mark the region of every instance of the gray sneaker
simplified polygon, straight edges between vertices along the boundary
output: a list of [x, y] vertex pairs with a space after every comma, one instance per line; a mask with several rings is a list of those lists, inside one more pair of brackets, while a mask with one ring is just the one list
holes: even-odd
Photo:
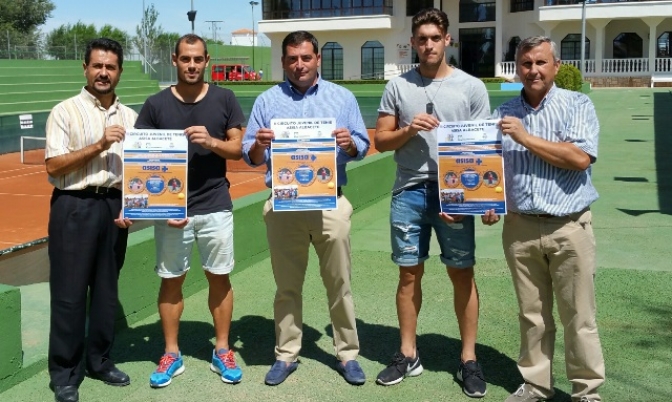
[[544, 401], [547, 399], [536, 395], [532, 393], [531, 387], [527, 384], [522, 384], [519, 388], [506, 399], [505, 402], [535, 402]]

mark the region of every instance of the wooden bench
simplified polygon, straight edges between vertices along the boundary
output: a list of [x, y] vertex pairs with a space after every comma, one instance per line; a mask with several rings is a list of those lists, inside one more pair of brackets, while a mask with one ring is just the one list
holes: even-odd
[[668, 83], [672, 82], [672, 73], [660, 73], [652, 75], [650, 83], [650, 87], [654, 89], [655, 83]]

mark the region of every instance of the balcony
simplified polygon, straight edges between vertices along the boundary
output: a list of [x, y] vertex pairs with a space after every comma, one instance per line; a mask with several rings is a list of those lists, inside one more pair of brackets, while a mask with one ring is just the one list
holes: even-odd
[[[583, 1], [573, 0], [546, 0], [544, 4], [546, 6], [570, 5], [579, 4], [583, 3]], [[637, 2], [656, 1], [661, 1], [659, 0], [586, 0], [586, 4], [611, 3]]]
[[[648, 58], [606, 59], [602, 60], [600, 71], [597, 70], [597, 62], [593, 59], [589, 59], [585, 60], [585, 77], [651, 77], [655, 75], [672, 75], [672, 57], [661, 57], [654, 60], [653, 66], [650, 65]], [[513, 80], [516, 75], [516, 71], [515, 62], [501, 62], [496, 67], [496, 76], [509, 80]], [[386, 78], [391, 78], [397, 75], [402, 74], [418, 66], [418, 64], [398, 64], [396, 75], [391, 72], [386, 72]], [[581, 60], [563, 60], [562, 64], [571, 64], [578, 68], [580, 67]]]
[[393, 6], [378, 5], [376, 6], [353, 6], [341, 8], [334, 7], [328, 8], [314, 8], [286, 10], [264, 11], [263, 16], [263, 20], [276, 20], [299, 19], [326, 18], [356, 16], [369, 16], [380, 15], [393, 16]]
[[[602, 59], [601, 66], [598, 72], [596, 60], [592, 59], [585, 60], [585, 77], [649, 77], [655, 74], [668, 74], [672, 73], [672, 58], [667, 57], [663, 58], [656, 58], [652, 67], [648, 58], [607, 59]], [[512, 79], [516, 76], [515, 62], [502, 62], [497, 66], [498, 76], [508, 79]], [[562, 60], [562, 64], [570, 64], [580, 69], [581, 60]]]

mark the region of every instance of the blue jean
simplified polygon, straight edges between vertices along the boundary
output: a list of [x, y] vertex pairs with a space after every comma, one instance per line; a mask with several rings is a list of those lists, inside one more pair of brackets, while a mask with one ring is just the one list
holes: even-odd
[[438, 184], [434, 182], [424, 182], [396, 192], [392, 194], [390, 219], [391, 229], [392, 259], [399, 266], [412, 266], [420, 264], [429, 258], [429, 246], [433, 227], [441, 250], [441, 261], [450, 268], [469, 268], [475, 264], [474, 216], [465, 216], [462, 221], [452, 224], [445, 223], [440, 217], [440, 202]]

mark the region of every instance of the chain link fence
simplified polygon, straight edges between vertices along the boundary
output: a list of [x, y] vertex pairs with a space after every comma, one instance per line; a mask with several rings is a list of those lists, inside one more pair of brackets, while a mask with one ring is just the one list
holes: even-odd
[[[0, 59], [17, 60], [83, 60], [86, 47], [87, 40], [81, 38], [77, 40], [73, 39], [71, 44], [60, 46], [46, 46], [44, 35], [27, 37], [12, 36], [8, 34], [6, 38], [0, 37]], [[146, 47], [142, 44], [130, 39], [121, 44], [124, 50], [124, 61], [140, 61], [143, 71], [162, 84], [174, 83], [178, 80], [175, 68], [172, 64], [172, 55], [175, 46], [174, 42], [167, 43], [159, 42], [148, 43]], [[269, 46], [247, 46], [210, 43], [208, 49], [211, 59], [210, 65], [217, 64], [241, 64], [250, 65], [256, 71], [262, 70], [270, 71], [271, 51]], [[210, 71], [208, 70], [205, 75], [206, 82], [210, 80]]]

